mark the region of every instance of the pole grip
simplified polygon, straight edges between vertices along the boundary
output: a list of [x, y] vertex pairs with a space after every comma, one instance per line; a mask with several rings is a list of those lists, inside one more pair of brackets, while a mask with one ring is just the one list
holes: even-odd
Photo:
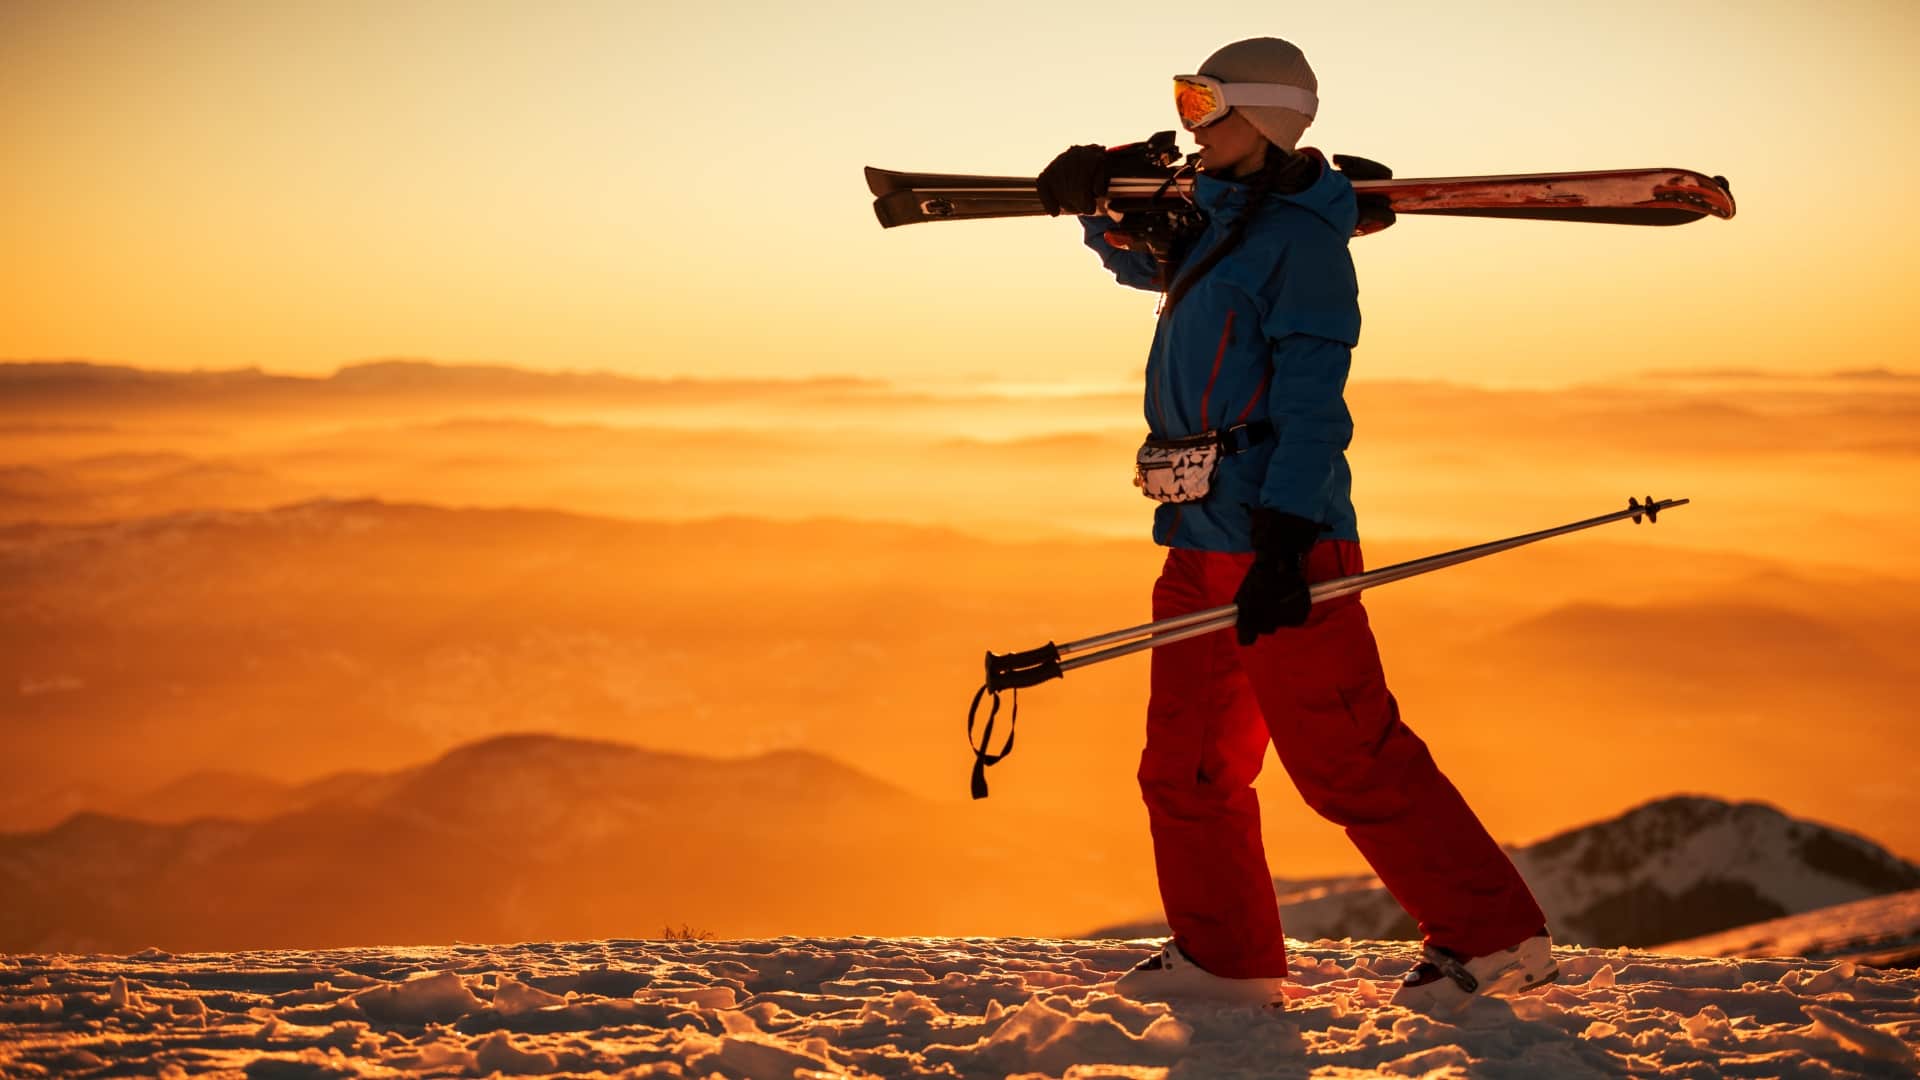
[[1029, 687], [1062, 677], [1060, 650], [1055, 643], [1049, 642], [1043, 646], [1033, 649], [1005, 654], [995, 654], [989, 651], [985, 654], [986, 688], [992, 692]]

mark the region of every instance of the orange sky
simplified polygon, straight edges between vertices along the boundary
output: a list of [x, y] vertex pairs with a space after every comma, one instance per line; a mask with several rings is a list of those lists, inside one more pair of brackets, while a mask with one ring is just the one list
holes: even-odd
[[1355, 373], [1503, 383], [1577, 382], [1651, 368], [1730, 366], [1782, 371], [1913, 365], [1909, 301], [1920, 273], [1920, 224], [1901, 212], [1874, 219], [1861, 185], [1914, 172], [1920, 6], [1910, 2], [1539, 5], [1384, 4], [1296, 11], [1226, 0], [1170, 13], [1162, 4], [975, 5], [970, 19], [900, 4], [422, 3], [9, 3], [0, 13], [0, 358], [87, 357], [157, 367], [234, 367], [320, 372], [364, 356], [405, 355], [641, 374], [866, 374], [900, 378], [1126, 382], [1143, 357], [1153, 299], [1112, 286], [1067, 223], [1029, 220], [878, 229], [860, 167], [1032, 173], [1067, 142], [1122, 142], [1171, 125], [1165, 80], [1232, 38], [1273, 33], [1302, 43], [1319, 72], [1324, 109], [1307, 143], [1380, 158], [1410, 176], [1672, 164], [1730, 176], [1741, 216], [1672, 230], [1418, 219], [1356, 244], [1368, 328]]
[[[369, 637], [354, 599], [348, 632], [271, 573], [232, 610], [293, 609], [231, 665], [196, 589], [235, 588], [224, 573], [153, 574], [140, 547], [101, 550], [138, 590], [159, 579], [188, 598], [145, 608], [150, 638], [47, 639], [0, 674], [52, 722], [19, 726], [67, 763], [68, 721], [106, 724], [98, 743], [136, 760], [148, 747], [110, 725], [172, 719], [204, 740], [163, 763], [286, 771], [275, 731], [257, 761], [229, 751], [208, 719], [358, 716], [333, 739], [339, 759], [389, 767], [501, 730], [548, 726], [702, 750], [809, 746], [955, 802], [964, 765], [957, 715], [981, 651], [1110, 628], [1138, 617], [1156, 557], [1128, 474], [1154, 297], [1115, 286], [1067, 222], [1028, 219], [879, 229], [861, 167], [1032, 174], [1066, 143], [1130, 141], [1171, 125], [1167, 79], [1238, 36], [1287, 35], [1314, 59], [1325, 104], [1307, 143], [1384, 160], [1405, 176], [1676, 165], [1731, 177], [1740, 216], [1668, 229], [1415, 218], [1355, 244], [1367, 328], [1355, 361], [1357, 501], [1381, 561], [1588, 516], [1646, 493], [1696, 500], [1657, 532], [1625, 528], [1396, 588], [1373, 604], [1395, 684], [1502, 840], [1525, 841], [1675, 789], [1771, 799], [1914, 850], [1904, 703], [1911, 701], [1915, 508], [1915, 378], [1627, 380], [1649, 369], [1742, 369], [1787, 376], [1881, 367], [1912, 372], [1920, 223], [1874, 191], [1915, 172], [1920, 3], [1367, 4], [1290, 11], [1270, 3], [1017, 5], [789, 4], [454, 0], [152, 3], [0, 2], [0, 361], [76, 357], [153, 369], [238, 368], [321, 375], [372, 356], [660, 376], [880, 379], [858, 386], [642, 388], [539, 404], [510, 373], [406, 373], [450, 388], [381, 394], [381, 369], [275, 396], [191, 399], [0, 397], [0, 521], [102, 522], [212, 507], [246, 511], [319, 497], [560, 510], [656, 522], [729, 515], [739, 549], [694, 545], [577, 564], [504, 527], [500, 549], [430, 535], [498, 576], [569, 566], [507, 602], [482, 589], [499, 635]], [[1146, 666], [1136, 659], [1036, 696], [1034, 730], [996, 803], [1138, 813], [1132, 782]], [[1357, 868], [1348, 842], [1315, 818], [1270, 770], [1269, 835], [1289, 837], [1276, 872]], [[393, 693], [318, 705], [287, 695], [317, 655], [360, 664]], [[899, 549], [902, 586], [844, 550], [866, 525], [820, 524], [819, 516], [946, 527]], [[607, 627], [564, 611], [524, 634], [517, 617], [569, 588], [594, 598], [621, 579], [629, 590]], [[1524, 790], [1525, 761], [1599, 760], [1602, 789]], [[86, 572], [22, 576], [59, 613], [113, 601]], [[332, 570], [301, 565], [295, 586], [364, 583], [358, 559], [412, 551], [353, 542]], [[767, 668], [708, 610], [774, 612]], [[1667, 646], [1610, 666], [1581, 651], [1625, 639]], [[888, 683], [822, 676], [881, 655]], [[1516, 672], [1473, 669], [1470, 645], [1483, 641]], [[816, 571], [792, 572], [794, 538], [812, 535]], [[690, 628], [659, 594], [699, 593]], [[1863, 775], [1807, 789], [1806, 777], [1866, 763]], [[1656, 700], [1617, 716], [1620, 684]], [[778, 577], [776, 602], [739, 565]]]

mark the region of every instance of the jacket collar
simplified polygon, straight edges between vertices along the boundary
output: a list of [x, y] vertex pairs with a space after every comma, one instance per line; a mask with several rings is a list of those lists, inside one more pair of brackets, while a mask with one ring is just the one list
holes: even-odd
[[[1301, 191], [1289, 194], [1270, 193], [1266, 199], [1295, 203], [1313, 212], [1338, 230], [1342, 230], [1341, 219], [1347, 220], [1343, 231], [1351, 232], [1356, 214], [1351, 185], [1341, 174], [1327, 166], [1324, 156], [1316, 148], [1304, 148], [1300, 151], [1312, 157], [1320, 164], [1319, 172], [1313, 183]], [[1195, 177], [1192, 189], [1193, 201], [1212, 223], [1229, 224], [1246, 211], [1251, 190], [1248, 182], [1199, 172]]]
[[1192, 188], [1192, 195], [1195, 205], [1211, 220], [1231, 220], [1243, 212], [1249, 201], [1250, 187], [1241, 181], [1200, 172], [1195, 178]]

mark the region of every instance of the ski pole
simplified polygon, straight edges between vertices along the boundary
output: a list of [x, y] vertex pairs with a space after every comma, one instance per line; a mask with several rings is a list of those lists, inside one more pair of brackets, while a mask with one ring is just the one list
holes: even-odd
[[[1237, 619], [1237, 605], [1230, 604], [1193, 613], [1172, 617], [1059, 645], [1050, 642], [1038, 648], [1005, 654], [985, 653], [986, 682], [974, 696], [967, 718], [970, 746], [978, 708], [983, 698], [991, 694], [992, 706], [981, 745], [975, 748], [973, 798], [985, 798], [984, 768], [1011, 753], [1013, 739], [1012, 724], [1017, 717], [1017, 690], [1061, 677], [1068, 671], [1233, 627]], [[1630, 497], [1628, 508], [1580, 521], [1403, 562], [1382, 569], [1316, 583], [1308, 588], [1314, 604], [1453, 566], [1554, 537], [1629, 518], [1637, 524], [1643, 516], [1654, 524], [1660, 511], [1690, 503], [1689, 499], [1654, 500], [1650, 495], [1644, 502]], [[1004, 689], [1015, 693], [1007, 742], [998, 755], [986, 752], [1000, 705], [999, 696]]]

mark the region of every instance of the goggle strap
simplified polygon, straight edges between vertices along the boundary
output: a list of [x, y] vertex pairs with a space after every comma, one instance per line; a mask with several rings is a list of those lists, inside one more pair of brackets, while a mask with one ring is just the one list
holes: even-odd
[[1278, 84], [1248, 83], [1222, 83], [1223, 98], [1230, 106], [1275, 106], [1288, 108], [1312, 118], [1317, 110], [1318, 100], [1315, 94], [1300, 87]]

